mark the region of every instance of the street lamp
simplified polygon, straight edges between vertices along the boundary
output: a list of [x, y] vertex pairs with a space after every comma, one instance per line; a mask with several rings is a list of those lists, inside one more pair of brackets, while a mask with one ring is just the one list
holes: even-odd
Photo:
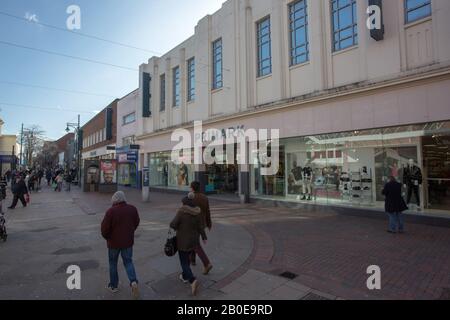
[[81, 157], [80, 140], [79, 142], [80, 136], [80, 115], [78, 115], [78, 122], [76, 123], [67, 123], [66, 126], [66, 132], [69, 133], [71, 128], [75, 129], [76, 135], [76, 150], [77, 162], [76, 160], [77, 166], [77, 176], [78, 186], [81, 186]]

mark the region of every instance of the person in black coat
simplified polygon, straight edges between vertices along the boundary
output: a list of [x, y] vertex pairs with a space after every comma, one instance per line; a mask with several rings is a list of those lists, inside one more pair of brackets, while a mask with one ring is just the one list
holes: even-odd
[[27, 203], [24, 196], [28, 194], [28, 190], [24, 180], [23, 177], [18, 177], [20, 178], [17, 178], [16, 182], [13, 188], [13, 192], [14, 196], [12, 205], [8, 208], [11, 209], [15, 209], [19, 199], [24, 207], [27, 207]]
[[395, 178], [391, 176], [388, 183], [385, 186], [382, 193], [385, 197], [385, 210], [389, 216], [389, 227], [388, 232], [393, 233], [403, 233], [404, 231], [403, 215], [402, 213], [408, 209], [408, 208], [402, 196], [402, 184], [398, 183]]

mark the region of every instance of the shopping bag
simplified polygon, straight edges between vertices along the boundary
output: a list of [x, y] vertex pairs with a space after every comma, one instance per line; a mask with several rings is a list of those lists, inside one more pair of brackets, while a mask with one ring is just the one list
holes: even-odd
[[29, 204], [31, 200], [30, 197], [30, 195], [28, 194], [26, 194], [25, 197], [26, 202]]
[[166, 243], [164, 247], [164, 251], [167, 257], [174, 257], [178, 250], [177, 247], [177, 239], [176, 234], [174, 237], [173, 234], [170, 229], [169, 231], [168, 236]]

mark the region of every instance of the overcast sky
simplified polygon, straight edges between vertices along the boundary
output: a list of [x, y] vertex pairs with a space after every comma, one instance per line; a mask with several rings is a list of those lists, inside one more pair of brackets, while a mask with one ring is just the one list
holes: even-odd
[[[201, 18], [218, 10], [225, 0], [70, 0], [1, 0], [0, 13], [0, 116], [5, 122], [4, 134], [15, 134], [19, 132], [21, 124], [30, 125], [40, 125], [48, 138], [55, 140], [65, 134], [66, 122], [76, 122], [77, 114], [81, 113], [82, 125], [116, 98], [120, 98], [138, 87], [138, 72], [126, 69], [136, 69], [153, 55], [165, 53], [192, 35], [196, 24]], [[66, 29], [66, 21], [69, 16], [66, 11], [70, 5], [78, 5], [81, 10], [81, 28], [79, 32], [149, 50], [154, 53], [123, 47], [39, 25], [36, 22]], [[82, 61], [41, 52], [42, 50], [114, 65], [118, 67]], [[55, 90], [54, 89], [82, 92], [92, 95]], [[10, 15], [28, 19], [30, 22], [15, 18]], [[38, 86], [52, 89], [36, 88]]]

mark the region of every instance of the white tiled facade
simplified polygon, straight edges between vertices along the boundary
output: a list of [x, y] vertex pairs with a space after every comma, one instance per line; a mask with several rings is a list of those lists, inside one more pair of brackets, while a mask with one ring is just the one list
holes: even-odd
[[[130, 144], [134, 144], [136, 135], [136, 120], [132, 121], [133, 114], [135, 119], [137, 117], [139, 101], [138, 103], [138, 90], [135, 90], [124, 97], [118, 101], [117, 114], [117, 147], [124, 147]], [[133, 143], [126, 143], [127, 141]], [[126, 120], [127, 118], [132, 120]]]
[[[384, 40], [377, 42], [371, 39], [366, 24], [367, 0], [357, 0], [358, 45], [345, 50], [334, 53], [332, 49], [330, 0], [307, 1], [309, 26], [310, 62], [295, 66], [289, 67], [289, 35], [288, 6], [291, 1], [279, 0], [228, 0], [219, 11], [202, 19], [195, 28], [196, 34], [160, 58], [154, 57], [139, 68], [141, 72], [148, 72], [151, 76], [151, 99], [152, 117], [139, 120], [138, 136], [188, 123], [197, 120], [205, 120], [248, 111], [260, 106], [351, 84], [379, 82], [400, 78], [411, 73], [438, 68], [447, 68], [450, 64], [450, 21], [447, 17], [450, 12], [450, 3], [445, 0], [432, 0], [432, 16], [408, 25], [404, 21], [404, 0], [383, 1], [384, 26], [386, 31]], [[272, 60], [272, 75], [258, 79], [256, 69], [256, 22], [269, 15], [271, 20]], [[220, 38], [223, 44], [223, 89], [212, 90], [212, 42]], [[187, 102], [186, 60], [195, 57], [196, 99], [192, 102]], [[181, 71], [181, 106], [173, 108], [172, 84], [173, 69], [179, 66]], [[165, 112], [159, 112], [160, 95], [159, 78], [164, 73], [166, 78], [166, 103]], [[142, 104], [141, 93], [138, 100]]]

